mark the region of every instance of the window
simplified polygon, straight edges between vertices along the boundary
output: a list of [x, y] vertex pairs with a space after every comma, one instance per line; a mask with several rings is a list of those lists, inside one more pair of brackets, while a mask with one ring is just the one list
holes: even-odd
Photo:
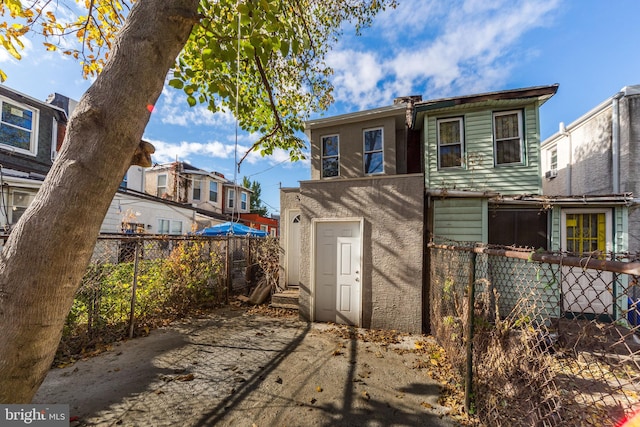
[[156, 196], [159, 197], [164, 197], [166, 196], [167, 186], [167, 176], [166, 174], [162, 174], [157, 176], [157, 191]]
[[215, 203], [219, 202], [218, 201], [218, 183], [214, 181], [210, 181], [209, 184], [209, 201]]
[[489, 214], [488, 231], [488, 244], [525, 247], [548, 249], [547, 235], [547, 227], [548, 217], [547, 212], [539, 209], [513, 208], [499, 208], [490, 210]]
[[194, 179], [193, 184], [193, 200], [201, 200], [201, 193], [202, 181], [199, 179]]
[[247, 193], [243, 193], [245, 192], [241, 193], [241, 210], [246, 211], [247, 209]]
[[272, 228], [270, 231], [271, 238], [272, 237], [277, 237], [277, 230], [276, 228]]
[[228, 192], [228, 208], [233, 208], [234, 206], [235, 190], [231, 189], [229, 189]]
[[263, 231], [268, 232], [268, 226], [266, 225], [260, 225], [260, 230]]
[[37, 136], [36, 127], [38, 115], [38, 111], [23, 105], [8, 100], [4, 98], [0, 98], [1, 109], [0, 122], [0, 145], [6, 147], [14, 151], [33, 155], [37, 155]]
[[550, 170], [558, 171], [557, 170], [557, 149], [555, 148], [551, 150], [550, 155]]
[[365, 174], [378, 174], [384, 172], [383, 151], [383, 128], [376, 128], [378, 129], [364, 130], [364, 170]]
[[607, 242], [606, 229], [606, 217], [604, 212], [596, 212], [592, 213], [567, 213], [565, 218], [566, 238], [566, 251], [579, 255], [595, 251], [600, 251], [605, 255]]
[[464, 140], [464, 128], [463, 119], [461, 118], [454, 118], [442, 119], [437, 121], [438, 155], [438, 168], [460, 167], [463, 166]]
[[19, 191], [15, 191], [12, 193], [11, 216], [11, 224], [16, 224], [27, 208], [31, 203], [35, 194], [33, 193]]
[[338, 135], [332, 135], [330, 136], [325, 136], [321, 138], [322, 162], [322, 177], [334, 177], [339, 175], [339, 139]]
[[176, 220], [162, 219], [158, 219], [158, 234], [182, 234], [182, 221]]
[[511, 111], [507, 112], [494, 113], [494, 141], [495, 165], [522, 164], [523, 147], [522, 128], [522, 115], [521, 111]]

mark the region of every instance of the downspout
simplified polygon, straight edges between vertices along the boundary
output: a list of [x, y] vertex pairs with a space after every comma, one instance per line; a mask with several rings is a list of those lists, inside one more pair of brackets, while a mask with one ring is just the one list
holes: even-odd
[[559, 129], [559, 133], [567, 138], [568, 144], [568, 159], [566, 167], [566, 190], [565, 194], [568, 196], [572, 195], [572, 170], [573, 158], [572, 137], [571, 132], [568, 132], [564, 123], [565, 122], [560, 122]]
[[624, 92], [618, 92], [612, 99], [612, 186], [613, 194], [620, 194], [620, 127], [619, 104], [619, 100], [624, 96]]

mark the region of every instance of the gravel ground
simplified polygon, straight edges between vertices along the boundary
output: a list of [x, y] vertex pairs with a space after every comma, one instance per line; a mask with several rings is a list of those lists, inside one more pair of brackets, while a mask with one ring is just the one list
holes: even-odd
[[248, 312], [244, 309], [224, 308], [204, 317], [185, 320], [151, 332], [149, 336], [120, 343], [105, 353], [50, 372], [33, 402], [69, 404], [72, 426], [213, 426], [456, 426], [455, 422], [447, 416], [448, 408], [438, 405], [439, 387], [416, 362], [415, 343], [426, 337], [402, 335], [400, 339], [363, 339], [359, 329], [327, 324], [309, 324], [290, 317], [273, 317]]

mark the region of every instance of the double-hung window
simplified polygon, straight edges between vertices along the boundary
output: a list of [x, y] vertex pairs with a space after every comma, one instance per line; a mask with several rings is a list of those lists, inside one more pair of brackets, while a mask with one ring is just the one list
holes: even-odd
[[209, 201], [213, 203], [217, 203], [218, 201], [218, 183], [214, 181], [209, 181]]
[[437, 119], [438, 167], [440, 168], [463, 167], [464, 141], [464, 124], [462, 116], [455, 118]]
[[364, 144], [364, 174], [379, 174], [384, 172], [383, 138], [383, 128], [372, 129], [364, 130], [363, 134]]
[[159, 197], [163, 197], [166, 195], [167, 189], [167, 175], [165, 174], [161, 174], [157, 176], [157, 184], [156, 188], [157, 188], [156, 196]]
[[4, 147], [16, 152], [33, 155], [37, 155], [37, 132], [38, 110], [26, 106], [0, 97], [0, 105], [1, 109], [0, 120], [0, 146]]
[[201, 195], [202, 181], [199, 179], [194, 179], [193, 182], [193, 201], [197, 201], [201, 200]]
[[522, 111], [508, 111], [504, 112], [498, 112], [493, 115], [495, 165], [523, 164], [523, 149], [524, 143], [523, 136]]
[[339, 175], [339, 135], [321, 136], [322, 164], [322, 177], [335, 177]]
[[182, 221], [178, 220], [162, 219], [158, 219], [158, 234], [182, 234], [183, 225]]
[[240, 207], [242, 211], [246, 211], [247, 209], [247, 199], [248, 201], [247, 193], [243, 192], [241, 194], [241, 205]]
[[233, 189], [229, 189], [228, 192], [228, 199], [227, 197], [228, 202], [227, 205], [229, 209], [230, 209], [234, 208], [235, 190]]

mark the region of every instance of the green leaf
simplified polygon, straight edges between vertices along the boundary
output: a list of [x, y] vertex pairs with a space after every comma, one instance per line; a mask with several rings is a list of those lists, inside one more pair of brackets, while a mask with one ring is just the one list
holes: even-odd
[[193, 96], [189, 95], [187, 98], [187, 101], [190, 107], [194, 107], [195, 106], [197, 102], [195, 98]]
[[170, 86], [176, 89], [182, 89], [184, 84], [183, 85], [183, 81], [179, 79], [173, 79], [168, 82], [168, 83]]

